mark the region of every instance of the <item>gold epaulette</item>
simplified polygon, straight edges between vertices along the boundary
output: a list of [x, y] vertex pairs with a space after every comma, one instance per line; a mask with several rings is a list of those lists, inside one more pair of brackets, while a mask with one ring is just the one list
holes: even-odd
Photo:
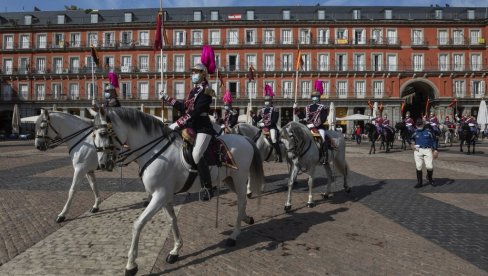
[[210, 88], [206, 88], [205, 90], [205, 94], [206, 94], [212, 97], [215, 97], [216, 95], [214, 90]]

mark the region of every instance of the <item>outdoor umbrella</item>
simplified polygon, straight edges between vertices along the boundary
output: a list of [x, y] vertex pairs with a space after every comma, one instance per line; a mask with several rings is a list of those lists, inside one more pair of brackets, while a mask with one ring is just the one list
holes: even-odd
[[332, 101], [330, 104], [330, 108], [327, 120], [329, 125], [329, 127], [331, 130], [335, 130], [336, 115], [334, 103]]
[[482, 130], [485, 130], [487, 126], [488, 122], [488, 113], [487, 106], [485, 100], [481, 100], [478, 112], [477, 118], [477, 122], [481, 127]]
[[15, 104], [13, 109], [12, 122], [12, 133], [15, 134], [19, 135], [20, 131], [20, 125], [21, 121], [20, 118], [20, 114], [19, 109], [17, 104]]
[[372, 118], [376, 118], [379, 111], [378, 107], [378, 103], [376, 102], [374, 102], [373, 109]]

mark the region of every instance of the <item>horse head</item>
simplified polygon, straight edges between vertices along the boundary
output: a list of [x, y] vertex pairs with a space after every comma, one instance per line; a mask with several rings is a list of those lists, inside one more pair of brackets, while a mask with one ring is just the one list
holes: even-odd
[[280, 130], [280, 138], [284, 145], [286, 149], [289, 158], [294, 159], [300, 155], [307, 142], [312, 139], [310, 133], [306, 127], [302, 124], [297, 122], [292, 121]]
[[97, 153], [98, 161], [100, 169], [110, 171], [112, 171], [115, 165], [115, 146], [113, 142], [113, 131], [112, 126], [107, 117], [107, 113], [103, 107], [96, 111], [90, 108], [89, 110], [91, 114], [94, 118], [93, 133], [93, 140]]
[[47, 109], [41, 109], [41, 113], [38, 118], [36, 122], [36, 128], [35, 147], [41, 151], [45, 151], [50, 148], [53, 143], [57, 140], [60, 139], [58, 131], [53, 128], [51, 124], [51, 120], [49, 112]]

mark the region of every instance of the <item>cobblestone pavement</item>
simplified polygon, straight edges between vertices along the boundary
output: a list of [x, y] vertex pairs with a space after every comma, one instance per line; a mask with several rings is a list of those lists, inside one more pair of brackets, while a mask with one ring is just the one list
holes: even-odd
[[[484, 143], [477, 146], [478, 155], [470, 156], [459, 153], [457, 147], [441, 149], [440, 157], [435, 163], [436, 185], [415, 189], [415, 169], [412, 151], [402, 152], [396, 149], [391, 153], [378, 152], [374, 155], [368, 155], [369, 145], [348, 144], [347, 157], [351, 173], [348, 180], [353, 189], [352, 193], [344, 194], [340, 176], [333, 186], [334, 195], [326, 201], [317, 193], [325, 191], [322, 178], [316, 181], [314, 190], [317, 207], [306, 208], [307, 194], [306, 175], [300, 175], [293, 196], [293, 212], [285, 213], [283, 208], [286, 197], [287, 168], [285, 164], [265, 163], [266, 189], [260, 201], [252, 198], [248, 203], [248, 214], [254, 216], [256, 224], [244, 227], [235, 247], [227, 248], [224, 241], [232, 231], [237, 209], [235, 195], [224, 190], [218, 201], [215, 197], [211, 202], [198, 202], [195, 196], [177, 196], [178, 220], [184, 242], [179, 261], [171, 265], [163, 261], [173, 246], [173, 237], [169, 235], [165, 215], [161, 211], [144, 229], [141, 236], [138, 260], [141, 275], [278, 275], [488, 275], [488, 172], [486, 164], [488, 160], [488, 145]], [[142, 198], [146, 196], [134, 165], [126, 167], [121, 171], [96, 173], [103, 200], [100, 213], [94, 214], [87, 212], [93, 204], [93, 195], [86, 180], [79, 188], [65, 222], [57, 225], [54, 220], [63, 207], [71, 182], [72, 170], [65, 146], [45, 153], [34, 149], [31, 141], [24, 142], [0, 142], [0, 275], [119, 275], [123, 273], [132, 231], [132, 223], [142, 210]], [[219, 226], [215, 229], [217, 205]]]

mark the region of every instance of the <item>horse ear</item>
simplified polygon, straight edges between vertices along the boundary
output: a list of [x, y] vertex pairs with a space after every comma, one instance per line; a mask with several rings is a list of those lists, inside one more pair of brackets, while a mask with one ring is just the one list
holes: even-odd
[[87, 109], [92, 116], [94, 117], [98, 114], [95, 110], [91, 108], [87, 108]]

